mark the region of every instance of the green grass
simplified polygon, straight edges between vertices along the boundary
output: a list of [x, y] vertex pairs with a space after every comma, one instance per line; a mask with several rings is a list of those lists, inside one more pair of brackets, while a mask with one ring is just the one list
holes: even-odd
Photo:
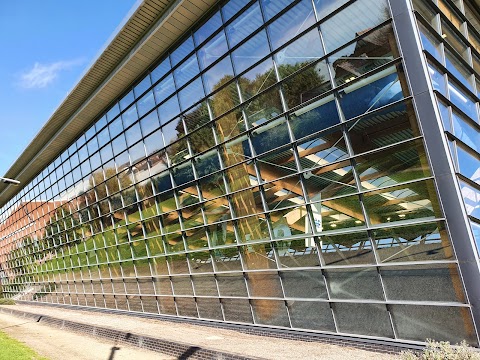
[[0, 298], [0, 305], [15, 305], [15, 301], [13, 299], [5, 298]]
[[20, 342], [16, 340], [11, 338], [3, 332], [0, 332], [0, 360], [13, 360], [11, 359], [20, 360], [48, 360], [48, 359], [37, 354], [36, 352]]

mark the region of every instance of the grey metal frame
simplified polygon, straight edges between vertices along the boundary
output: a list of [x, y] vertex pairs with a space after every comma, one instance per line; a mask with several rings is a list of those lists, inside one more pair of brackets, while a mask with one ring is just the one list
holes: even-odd
[[418, 116], [418, 121], [423, 133], [427, 153], [436, 180], [437, 188], [453, 246], [455, 251], [468, 298], [477, 332], [480, 327], [480, 262], [473, 235], [470, 226], [452, 161], [442, 126], [433, 90], [428, 74], [427, 64], [423, 54], [412, 5], [410, 0], [388, 0], [392, 12], [394, 30], [397, 36], [398, 46], [403, 58], [410, 88]]

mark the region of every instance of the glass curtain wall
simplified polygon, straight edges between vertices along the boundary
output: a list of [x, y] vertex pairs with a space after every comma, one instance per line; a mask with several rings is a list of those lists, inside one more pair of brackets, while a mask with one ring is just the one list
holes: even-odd
[[414, 0], [414, 6], [422, 43], [428, 63], [428, 67], [446, 137], [450, 148], [451, 155], [457, 174], [467, 212], [477, 244], [480, 250], [480, 236], [478, 232], [480, 225], [480, 114], [479, 108], [480, 88], [480, 36], [479, 29], [480, 14], [474, 4], [466, 0], [460, 1], [438, 0], [434, 2], [421, 0]]
[[[464, 340], [476, 345], [475, 330], [442, 213], [397, 48], [387, 4], [382, 0], [227, 1], [213, 8], [208, 18], [190, 33], [50, 165], [1, 209], [0, 260], [4, 295], [21, 300], [112, 309], [267, 326], [405, 340]], [[455, 88], [468, 97], [460, 80]], [[466, 154], [473, 156], [467, 142]]]

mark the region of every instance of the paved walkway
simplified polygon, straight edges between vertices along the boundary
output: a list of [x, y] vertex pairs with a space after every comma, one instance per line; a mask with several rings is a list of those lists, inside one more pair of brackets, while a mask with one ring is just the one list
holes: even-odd
[[[309, 342], [251, 335], [233, 330], [221, 329], [184, 323], [174, 322], [98, 312], [75, 310], [48, 306], [17, 305], [7, 307], [14, 310], [116, 330], [160, 339], [167, 341], [184, 344], [204, 349], [209, 349], [231, 354], [243, 355], [248, 358], [276, 359], [318, 359], [333, 360], [356, 359], [360, 360], [365, 359], [379, 360], [398, 359], [397, 356], [366, 351], [358, 349], [316, 342]], [[101, 357], [81, 357], [76, 356], [91, 347], [92, 338], [49, 327], [47, 331], [39, 330], [38, 326], [48, 327], [34, 322], [35, 320], [23, 319], [0, 313], [0, 326], [12, 336], [26, 342], [30, 346], [40, 352], [38, 346], [43, 342], [54, 343], [59, 354], [64, 354], [59, 357], [50, 356], [51, 359], [68, 359], [72, 358], [81, 359], [108, 359], [112, 348], [115, 344], [99, 341], [105, 346], [98, 345], [99, 351], [93, 351]], [[121, 359], [120, 354], [126, 353], [127, 347], [123, 345], [117, 345], [121, 348], [115, 352], [115, 360]], [[31, 332], [38, 333], [38, 343], [25, 341], [31, 336]], [[5, 327], [13, 319], [21, 319], [19, 326]], [[150, 359], [139, 354], [125, 357], [131, 359]], [[164, 356], [155, 352], [156, 359], [172, 359], [172, 357]], [[74, 340], [70, 339], [71, 335], [78, 338]], [[153, 354], [139, 349], [142, 353]]]

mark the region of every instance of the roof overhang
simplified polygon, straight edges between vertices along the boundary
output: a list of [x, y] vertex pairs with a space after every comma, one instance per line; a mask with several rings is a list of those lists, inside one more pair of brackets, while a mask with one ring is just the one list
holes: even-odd
[[[131, 15], [119, 28], [97, 58], [23, 152], [6, 173], [5, 177], [15, 179], [26, 185], [65, 149], [117, 98], [136, 80], [190, 28], [200, 19], [217, 0], [144, 0], [137, 3], [131, 11]], [[21, 190], [22, 186], [16, 187], [0, 182], [0, 207]]]

